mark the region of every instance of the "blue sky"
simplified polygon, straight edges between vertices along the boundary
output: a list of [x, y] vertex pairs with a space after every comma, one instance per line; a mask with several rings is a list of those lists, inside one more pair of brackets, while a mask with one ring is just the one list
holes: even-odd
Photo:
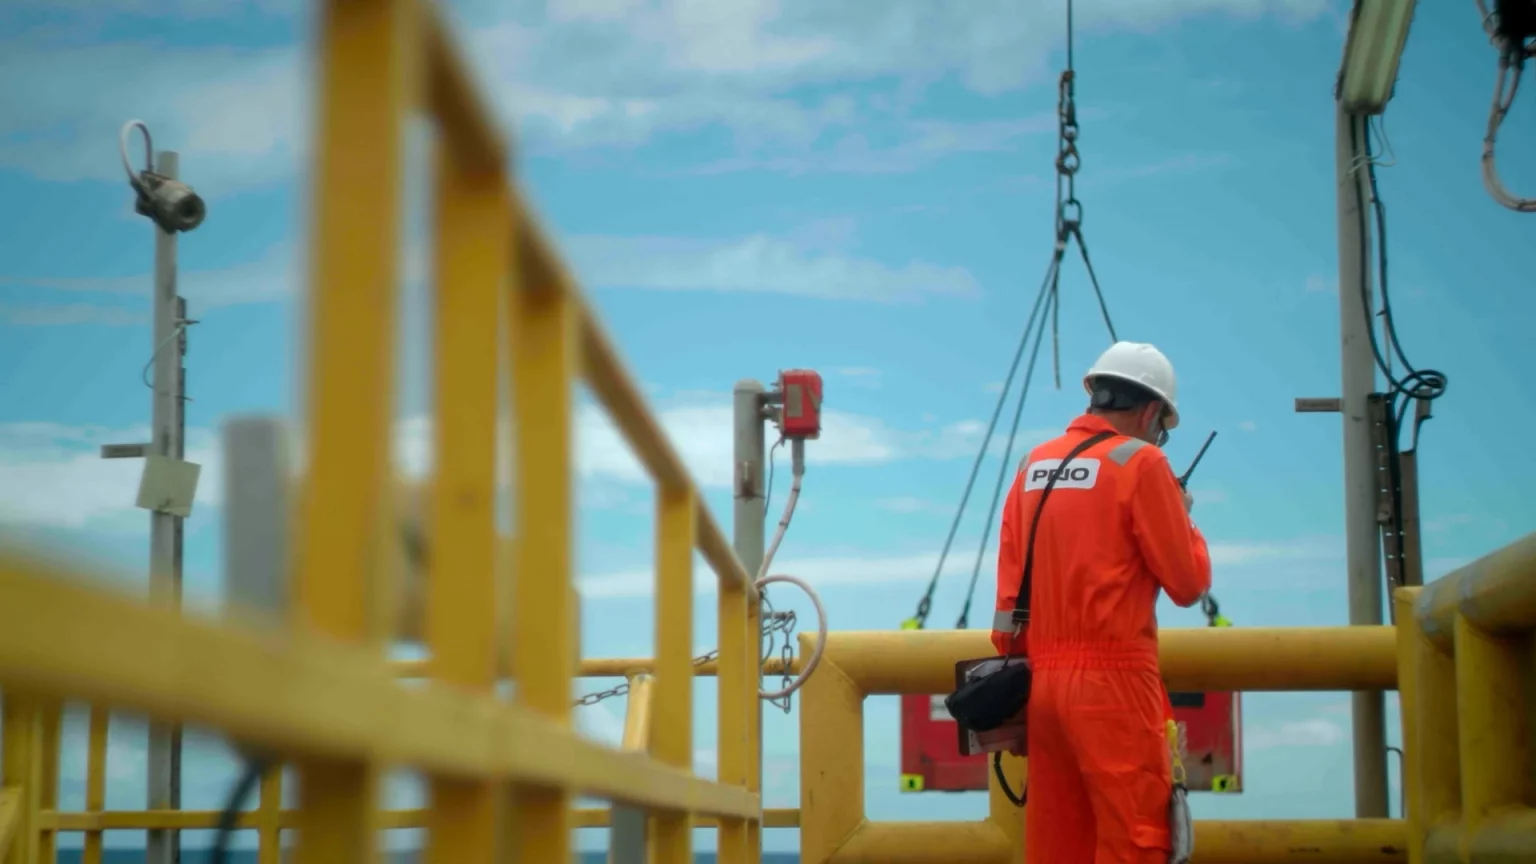
[[[863, 6], [764, 0], [705, 5], [633, 0], [451, 3], [480, 80], [518, 142], [520, 178], [726, 525], [732, 382], [802, 365], [826, 375], [827, 430], [810, 448], [806, 492], [778, 568], [815, 581], [837, 629], [890, 629], [913, 613], [1050, 250], [1056, 73], [1063, 61], [1061, 4], [888, 2]], [[210, 204], [207, 222], [181, 242], [181, 286], [191, 305], [189, 457], [206, 467], [186, 547], [189, 603], [217, 603], [221, 484], [216, 442], [222, 418], [247, 411], [293, 415], [302, 368], [310, 16], [307, 4], [42, 0], [0, 12], [0, 73], [28, 84], [0, 94], [0, 200], [23, 203], [0, 212], [0, 516], [17, 535], [144, 583], [148, 518], [133, 507], [138, 465], [95, 458], [99, 443], [142, 440], [147, 420], [149, 226], [133, 215], [115, 151], [119, 125], [142, 117]], [[1345, 622], [1338, 418], [1292, 414], [1292, 398], [1338, 393], [1337, 309], [1331, 94], [1347, 6], [1342, 0], [1080, 0], [1077, 56], [1085, 230], [1121, 337], [1158, 343], [1178, 366], [1184, 423], [1168, 450], [1183, 465], [1210, 428], [1222, 432], [1195, 479], [1196, 518], [1213, 545], [1217, 596], [1238, 626]], [[1422, 3], [1385, 128], [1396, 162], [1380, 170], [1399, 330], [1410, 358], [1451, 376], [1422, 449], [1426, 565], [1432, 577], [1526, 533], [1535, 515], [1508, 454], [1523, 452], [1536, 409], [1519, 395], [1536, 295], [1522, 260], [1532, 224], [1497, 206], [1481, 187], [1477, 161], [1495, 64], [1472, 3]], [[588, 405], [580, 416], [582, 633], [588, 657], [650, 654], [650, 489], [614, 430]], [[1246, 792], [1195, 802], [1199, 817], [1345, 817], [1353, 809], [1345, 694], [1254, 695], [1245, 702]], [[1083, 271], [1070, 264], [1063, 279], [1061, 392], [1039, 371], [1022, 427], [1038, 442], [1081, 410], [1075, 379], [1107, 342]], [[428, 355], [422, 218], [407, 241], [398, 445], [402, 472], [424, 472]], [[868, 800], [872, 818], [980, 815], [981, 796], [898, 795], [896, 699], [868, 702]], [[768, 806], [797, 804], [796, 719], [767, 713]], [[995, 452], [935, 603], [936, 626], [954, 621], [979, 537]], [[126, 719], [114, 734], [109, 807], [141, 807], [143, 730]], [[204, 740], [189, 753], [186, 807], [212, 807], [234, 776], [229, 759]], [[1536, 189], [1525, 102], [1505, 127], [1500, 171], [1516, 193]], [[713, 771], [713, 682], [698, 687], [699, 768]], [[583, 729], [611, 739], [623, 705], [583, 710]], [[65, 759], [65, 807], [83, 805], [83, 752]], [[706, 588], [698, 606], [700, 649], [712, 646], [713, 604]], [[414, 148], [409, 198], [420, 213], [425, 149]], [[1197, 626], [1197, 613], [1168, 608], [1164, 626]], [[793, 848], [795, 832], [769, 831], [769, 848]], [[810, 605], [781, 591], [775, 598], [809, 620]]]

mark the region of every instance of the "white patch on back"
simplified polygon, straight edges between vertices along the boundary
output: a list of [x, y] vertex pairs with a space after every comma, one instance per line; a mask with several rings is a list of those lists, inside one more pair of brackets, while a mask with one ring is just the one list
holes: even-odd
[[[1100, 461], [1096, 458], [1085, 458], [1079, 457], [1073, 459], [1055, 482], [1053, 489], [1090, 489], [1095, 487], [1100, 469]], [[1040, 459], [1027, 465], [1024, 492], [1044, 489], [1052, 474], [1060, 471], [1061, 459]]]

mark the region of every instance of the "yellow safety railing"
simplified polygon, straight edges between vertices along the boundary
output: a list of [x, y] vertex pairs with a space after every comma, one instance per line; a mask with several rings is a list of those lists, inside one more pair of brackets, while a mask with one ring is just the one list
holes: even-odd
[[1397, 611], [1406, 791], [1414, 864], [1536, 861], [1536, 686], [1536, 534], [1532, 534], [1420, 589], [1399, 589], [1394, 598]]
[[[800, 709], [801, 766], [801, 864], [1003, 864], [1022, 860], [1021, 817], [992, 779], [989, 818], [976, 822], [869, 822], [864, 810], [863, 701], [869, 695], [942, 693], [952, 689], [955, 662], [993, 653], [985, 631], [882, 631], [830, 633], [818, 670], [802, 689]], [[1231, 691], [1382, 690], [1397, 687], [1397, 663], [1393, 627], [1213, 628], [1166, 630], [1160, 634], [1162, 669], [1170, 689]], [[1403, 820], [1196, 821], [1196, 861], [1202, 864], [1258, 864], [1287, 861], [1368, 862], [1403, 860], [1408, 832]], [[1005, 757], [1003, 770], [1015, 779], [1027, 770], [1027, 760]]]
[[[373, 864], [385, 819], [377, 808], [382, 771], [395, 765], [419, 769], [428, 779], [426, 862], [569, 861], [572, 854], [573, 796], [584, 794], [647, 809], [653, 862], [692, 864], [691, 816], [716, 818], [722, 862], [756, 861], [761, 820], [756, 590], [598, 322], [510, 181], [506, 146], [435, 8], [427, 0], [330, 0], [321, 4], [318, 143], [314, 150], [308, 460], [296, 521], [291, 624], [202, 620], [80, 582], [38, 561], [12, 557], [0, 563], [0, 683], [5, 693], [4, 832], [7, 864], [51, 860], [54, 838], [41, 813], [56, 810], [59, 706], [68, 698], [222, 730], [243, 747], [292, 759], [298, 775], [295, 864]], [[645, 752], [623, 752], [587, 741], [573, 732], [571, 683], [577, 671], [572, 563], [573, 401], [578, 378], [590, 385], [657, 484], [656, 645], [650, 738]], [[396, 595], [379, 557], [390, 495], [389, 456], [404, 124], [419, 109], [437, 131], [435, 242], [436, 450], [425, 630], [432, 680], [422, 687], [402, 687], [385, 659]], [[499, 660], [494, 512], [499, 342], [510, 345], [515, 424], [516, 560], [508, 654], [517, 698], [507, 703], [493, 694]], [[719, 576], [719, 782], [692, 775], [692, 562], [696, 548]], [[268, 813], [249, 817], [267, 848], [284, 821]]]
[[[296, 864], [373, 864], [382, 828], [425, 827], [428, 864], [570, 861], [574, 827], [608, 824], [619, 812], [647, 811], [649, 861], [692, 864], [691, 827], [717, 825], [722, 864], [759, 861], [762, 826], [800, 827], [803, 864], [994, 864], [1022, 860], [1021, 818], [994, 787], [989, 818], [975, 822], [869, 822], [864, 811], [863, 701], [870, 694], [945, 692], [955, 661], [991, 652], [983, 632], [834, 633], [801, 696], [801, 807], [762, 811], [757, 592], [593, 314], [510, 183], [503, 141], [428, 0], [332, 0], [322, 4], [320, 122], [316, 161], [308, 470], [302, 485], [291, 580], [295, 598], [289, 622], [204, 618], [154, 606], [22, 556], [0, 558], [0, 687], [5, 697], [0, 842], [3, 864], [52, 862], [59, 832], [84, 831], [86, 862], [101, 861], [103, 830], [211, 828], [213, 812], [104, 812], [108, 708], [222, 730], [245, 751], [275, 754], [297, 769], [298, 807], [281, 809], [281, 771], [264, 777], [259, 806], [238, 824], [258, 831], [261, 864], [277, 864], [281, 830], [296, 829]], [[1536, 534], [1423, 587], [1396, 592], [1397, 627], [1165, 630], [1161, 658], [1170, 687], [1182, 690], [1401, 690], [1406, 819], [1197, 822], [1197, 862], [1504, 862], [1536, 860], [1536, 672]], [[388, 461], [403, 122], [418, 108], [436, 122], [436, 452], [423, 630], [429, 663], [395, 664], [385, 657], [399, 599], [380, 556], [391, 497]], [[578, 378], [592, 387], [657, 483], [656, 660], [578, 661], [572, 572], [573, 392]], [[494, 500], [500, 345], [511, 347], [517, 507], [510, 623], [501, 630]], [[604, 747], [573, 732], [571, 682], [580, 674], [635, 676], [621, 747]], [[85, 813], [58, 811], [60, 719], [65, 699], [90, 703]], [[712, 783], [691, 773], [694, 674], [719, 675], [719, 779]], [[692, 665], [692, 557], [699, 550], [719, 577], [719, 662]], [[383, 770], [410, 766], [428, 777], [430, 807], [386, 812], [377, 807]], [[576, 810], [576, 794], [612, 800], [617, 808]], [[510, 702], [492, 690], [504, 668], [516, 686]], [[402, 675], [426, 676], [423, 686], [402, 686]], [[1028, 766], [1011, 758], [1005, 768], [1016, 777]]]

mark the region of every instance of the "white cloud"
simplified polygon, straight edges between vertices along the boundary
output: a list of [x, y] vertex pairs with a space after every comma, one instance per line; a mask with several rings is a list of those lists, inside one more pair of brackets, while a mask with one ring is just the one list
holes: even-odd
[[[774, 562], [773, 572], [790, 573], [808, 581], [818, 588], [875, 585], [921, 582], [930, 578], [938, 561], [938, 552], [894, 556], [872, 551], [864, 555], [851, 554], [811, 557], [784, 557]], [[584, 599], [634, 599], [654, 596], [654, 573], [649, 567], [587, 576], [578, 579]], [[1310, 552], [1307, 544], [1275, 543], [1213, 542], [1208, 545], [1213, 567], [1243, 566], [1277, 558], [1303, 557]], [[942, 575], [952, 579], [968, 577], [974, 564], [974, 545], [968, 545], [946, 559]], [[699, 593], [714, 593], [717, 579], [705, 566], [695, 567], [695, 590]], [[983, 574], [987, 575], [998, 554], [994, 539], [983, 557]]]
[[[4, 423], [0, 425], [0, 522], [21, 523], [58, 527], [115, 529], [143, 524], [127, 518], [142, 512], [135, 509], [142, 459], [101, 459], [99, 449], [102, 444], [143, 442], [150, 438], [148, 426], [111, 429], [95, 426], [71, 426], [49, 423]], [[214, 459], [213, 440], [204, 430], [188, 430], [186, 458], [206, 467], [199, 478], [198, 505], [215, 504], [222, 498], [221, 477], [206, 468]]]
[[[558, 242], [560, 251], [587, 287], [683, 291], [754, 292], [884, 303], [916, 302], [929, 297], [975, 297], [980, 285], [966, 268], [913, 261], [897, 266], [830, 248], [837, 245], [813, 234], [814, 224], [783, 237], [757, 235], [725, 240], [701, 240], [673, 237], [574, 236]], [[287, 243], [269, 248], [259, 259], [230, 267], [181, 272], [178, 286], [194, 316], [211, 309], [290, 298], [306, 283], [300, 268], [303, 253]], [[0, 308], [0, 324], [141, 323], [139, 313], [100, 305], [72, 304]], [[68, 294], [98, 294], [148, 297], [153, 277], [147, 272], [119, 277], [21, 277], [0, 275], [0, 285], [43, 288]], [[430, 247], [424, 240], [407, 244], [401, 260], [401, 278], [405, 293], [425, 297], [424, 287], [430, 277]], [[878, 386], [878, 370], [840, 370], [867, 386]]]
[[[948, 153], [1011, 148], [1017, 138], [1053, 126], [1048, 118], [996, 119], [960, 123], [926, 115], [918, 109], [930, 84], [951, 77], [979, 94], [994, 95], [1047, 81], [1063, 37], [1062, 10], [1056, 4], [1016, 4], [995, 0], [939, 5], [910, 0], [844, 7], [807, 0], [745, 0], [727, 5], [635, 0], [557, 0], [549, 3], [455, 2], [483, 89], [537, 148], [634, 147], [668, 134], [720, 128], [732, 134], [727, 156], [708, 169], [905, 171]], [[222, 16], [191, 0], [156, 5], [139, 0], [44, 0], [48, 23], [0, 45], [0, 70], [39, 84], [14, 93], [0, 122], [0, 162], [51, 179], [118, 179], [115, 138], [120, 123], [134, 115], [148, 121], [162, 145], [182, 151], [186, 170], [210, 196], [270, 182], [291, 173], [304, 150], [310, 96], [303, 86], [311, 57], [306, 46], [255, 50], [214, 45], [183, 47], [156, 41], [102, 43], [97, 37], [119, 16], [150, 17], [163, 34], [175, 19], [230, 19], [235, 4], [221, 4]], [[1328, 0], [1114, 0], [1087, 5], [1078, 12], [1079, 39], [1112, 30], [1144, 32], [1203, 13], [1307, 21], [1329, 11]], [[269, 14], [298, 37], [307, 27], [307, 8], [290, 0], [260, 0], [243, 11]]]
[[1238, 425], [1239, 429], [1246, 432], [1253, 432], [1257, 430], [1257, 425], [1254, 421], [1248, 420], [1240, 422]]
[[980, 286], [966, 268], [955, 266], [945, 267], [914, 261], [897, 268], [875, 260], [827, 252], [817, 253], [789, 241], [763, 234], [726, 241], [708, 241], [661, 237], [572, 237], [564, 244], [585, 284], [596, 286], [668, 290], [745, 291], [882, 302], [909, 302], [928, 296], [975, 296]]
[[[223, 268], [178, 271], [178, 292], [188, 300], [189, 313], [194, 317], [211, 309], [277, 300], [290, 296], [299, 282], [298, 258], [287, 244], [271, 247], [254, 261]], [[26, 307], [0, 307], [0, 321], [21, 314], [24, 318], [11, 323], [41, 325], [48, 324], [109, 323], [125, 325], [147, 323], [147, 313], [95, 304], [67, 303]], [[97, 294], [149, 298], [153, 282], [152, 273], [146, 272], [126, 276], [84, 277], [59, 276], [35, 277], [0, 276], [0, 286], [41, 287], [65, 294]]]
[[[180, 152], [182, 173], [205, 198], [214, 199], [226, 193], [291, 176], [305, 132], [307, 90], [300, 86], [305, 71], [294, 48], [254, 50], [225, 47], [172, 47], [155, 43], [112, 43], [25, 38], [0, 42], [0, 76], [34, 81], [36, 86], [10, 90], [6, 110], [0, 113], [0, 166], [19, 167], [46, 180], [124, 180], [118, 149], [118, 131], [127, 119], [142, 119], [150, 126], [156, 148]], [[130, 159], [139, 168], [143, 162], [142, 142], [132, 137]]]
[[1255, 751], [1285, 747], [1326, 747], [1338, 744], [1346, 738], [1346, 732], [1338, 722], [1324, 718], [1314, 718], [1305, 720], [1285, 722], [1273, 727], [1263, 726], [1244, 728], [1244, 748]]
[[[137, 442], [149, 439], [147, 427], [119, 429], [46, 423], [0, 423], [0, 522], [70, 528], [140, 524], [132, 519], [142, 462], [136, 459], [102, 460], [99, 455], [100, 444]], [[876, 418], [829, 410], [824, 416], [823, 437], [806, 449], [810, 465], [869, 465], [914, 458], [945, 459], [974, 454], [981, 424], [969, 421], [929, 430], [899, 430]], [[729, 486], [733, 422], [729, 397], [692, 396], [663, 405], [657, 412], [662, 425], [695, 478], [705, 487], [722, 488]], [[577, 421], [578, 472], [583, 479], [597, 484], [637, 485], [651, 482], [621, 434], [598, 405], [587, 403], [580, 406]], [[187, 432], [187, 459], [202, 465], [196, 506], [217, 507], [222, 501], [223, 469], [214, 431], [194, 427]], [[394, 432], [395, 461], [406, 475], [420, 478], [431, 471], [432, 419], [420, 416], [399, 421]], [[589, 504], [628, 503], [611, 489], [598, 485], [584, 501]], [[295, 438], [296, 458], [302, 462], [301, 442]], [[510, 483], [510, 475], [503, 472], [502, 483]]]
[[83, 325], [114, 326], [141, 326], [149, 324], [149, 316], [147, 312], [109, 306], [78, 303], [57, 304], [0, 305], [0, 323], [16, 326], [41, 327]]

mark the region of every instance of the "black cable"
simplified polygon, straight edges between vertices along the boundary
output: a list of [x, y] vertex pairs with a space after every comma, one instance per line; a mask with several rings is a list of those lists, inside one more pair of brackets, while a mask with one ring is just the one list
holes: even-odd
[[993, 766], [994, 774], [999, 783], [1002, 790], [1010, 802], [1019, 808], [1023, 808], [1027, 800], [1028, 788], [1027, 777], [1025, 784], [1020, 793], [1015, 793], [1011, 787], [1002, 769], [1002, 752], [994, 752], [993, 759]]
[[241, 812], [246, 809], [246, 803], [270, 767], [266, 759], [253, 758], [248, 760], [219, 817], [213, 842], [207, 859], [210, 864], [227, 864], [229, 843], [236, 828]]
[[[1438, 370], [1417, 368], [1408, 360], [1399, 340], [1391, 306], [1384, 204], [1378, 188], [1369, 126], [1361, 141], [1360, 124], [1352, 118], [1350, 122], [1351, 154], [1358, 170], [1362, 161], [1371, 189], [1370, 205], [1375, 224], [1375, 251], [1377, 279], [1380, 284], [1383, 325], [1387, 333], [1388, 349], [1401, 361], [1406, 373], [1401, 379], [1394, 376], [1379, 343], [1374, 324], [1369, 292], [1370, 262], [1367, 254], [1360, 255], [1360, 296], [1374, 361], [1388, 382], [1383, 411], [1386, 433], [1390, 529], [1397, 541], [1397, 555], [1387, 573], [1390, 588], [1402, 585], [1405, 576], [1403, 535], [1405, 518], [1401, 477], [1401, 429], [1410, 403], [1429, 403], [1443, 396], [1448, 386], [1448, 377]], [[1364, 190], [1356, 179], [1354, 191], [1359, 218], [1359, 229], [1363, 242], [1371, 235]], [[1416, 417], [1413, 427], [1413, 444], [1416, 449], [1420, 426], [1433, 415]]]

